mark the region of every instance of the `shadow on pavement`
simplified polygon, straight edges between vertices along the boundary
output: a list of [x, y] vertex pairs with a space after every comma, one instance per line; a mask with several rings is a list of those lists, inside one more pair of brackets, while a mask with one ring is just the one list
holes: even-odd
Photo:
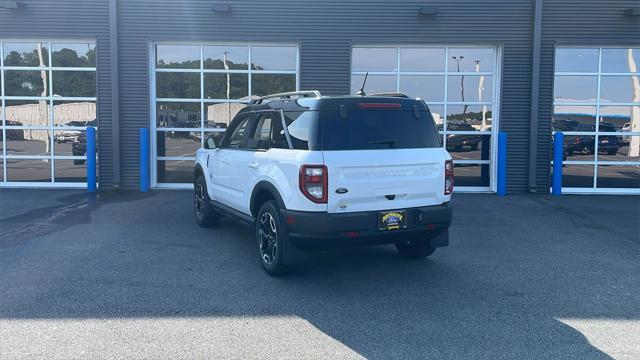
[[199, 229], [192, 218], [190, 192], [166, 192], [149, 195], [118, 193], [91, 200], [83, 194], [66, 195], [41, 207], [3, 218], [1, 209], [12, 205], [0, 202], [0, 294], [0, 319], [164, 318], [169, 317], [234, 317], [295, 316], [306, 320], [323, 332], [366, 358], [610, 358], [559, 318], [640, 320], [639, 246], [638, 198], [624, 197], [552, 197], [519, 195], [501, 198], [489, 195], [456, 195], [451, 247], [439, 250], [428, 260], [408, 260], [398, 257], [391, 246], [339, 250], [313, 255], [308, 264], [290, 276], [275, 279], [265, 275], [257, 262], [251, 229], [226, 220], [219, 229]]

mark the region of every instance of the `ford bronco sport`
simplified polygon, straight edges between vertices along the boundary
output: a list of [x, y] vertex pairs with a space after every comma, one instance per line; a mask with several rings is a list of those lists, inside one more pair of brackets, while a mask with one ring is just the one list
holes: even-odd
[[409, 257], [425, 257], [449, 243], [448, 232], [452, 214], [450, 200], [453, 189], [453, 166], [451, 157], [443, 147], [429, 109], [422, 100], [409, 98], [401, 94], [325, 97], [315, 90], [266, 96], [253, 101], [234, 117], [223, 136], [209, 136], [203, 148], [198, 150], [194, 176], [194, 212], [197, 223], [204, 227], [216, 226], [222, 215], [227, 215], [254, 226], [258, 256], [264, 270], [271, 275], [280, 274], [305, 251], [339, 246], [393, 243], [401, 255]]

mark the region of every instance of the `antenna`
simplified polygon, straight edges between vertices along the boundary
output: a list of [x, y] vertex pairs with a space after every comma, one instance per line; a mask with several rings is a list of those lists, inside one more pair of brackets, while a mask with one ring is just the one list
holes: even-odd
[[365, 96], [366, 94], [364, 90], [368, 76], [368, 72], [367, 72], [364, 79], [362, 86], [358, 92], [355, 94], [358, 96]]

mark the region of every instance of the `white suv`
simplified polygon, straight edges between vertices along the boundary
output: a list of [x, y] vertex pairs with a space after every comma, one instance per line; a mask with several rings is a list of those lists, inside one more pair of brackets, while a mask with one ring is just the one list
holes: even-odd
[[272, 275], [281, 274], [290, 263], [298, 261], [301, 251], [340, 246], [394, 243], [400, 254], [409, 257], [425, 257], [433, 253], [436, 248], [448, 245], [448, 228], [451, 222], [452, 208], [449, 202], [453, 188], [453, 168], [451, 157], [441, 144], [437, 130], [428, 108], [423, 101], [396, 94], [390, 95], [323, 97], [315, 90], [267, 96], [254, 101], [236, 115], [223, 136], [207, 138], [203, 149], [198, 150], [194, 178], [194, 211], [198, 225], [206, 227], [217, 225], [221, 215], [228, 215], [254, 226], [259, 258], [264, 270]]

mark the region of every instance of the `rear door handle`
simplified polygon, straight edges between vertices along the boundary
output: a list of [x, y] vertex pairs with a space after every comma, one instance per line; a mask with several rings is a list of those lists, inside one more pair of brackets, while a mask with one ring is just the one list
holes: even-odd
[[256, 162], [251, 162], [253, 163], [249, 163], [248, 166], [249, 168], [256, 169], [258, 168], [258, 163]]

